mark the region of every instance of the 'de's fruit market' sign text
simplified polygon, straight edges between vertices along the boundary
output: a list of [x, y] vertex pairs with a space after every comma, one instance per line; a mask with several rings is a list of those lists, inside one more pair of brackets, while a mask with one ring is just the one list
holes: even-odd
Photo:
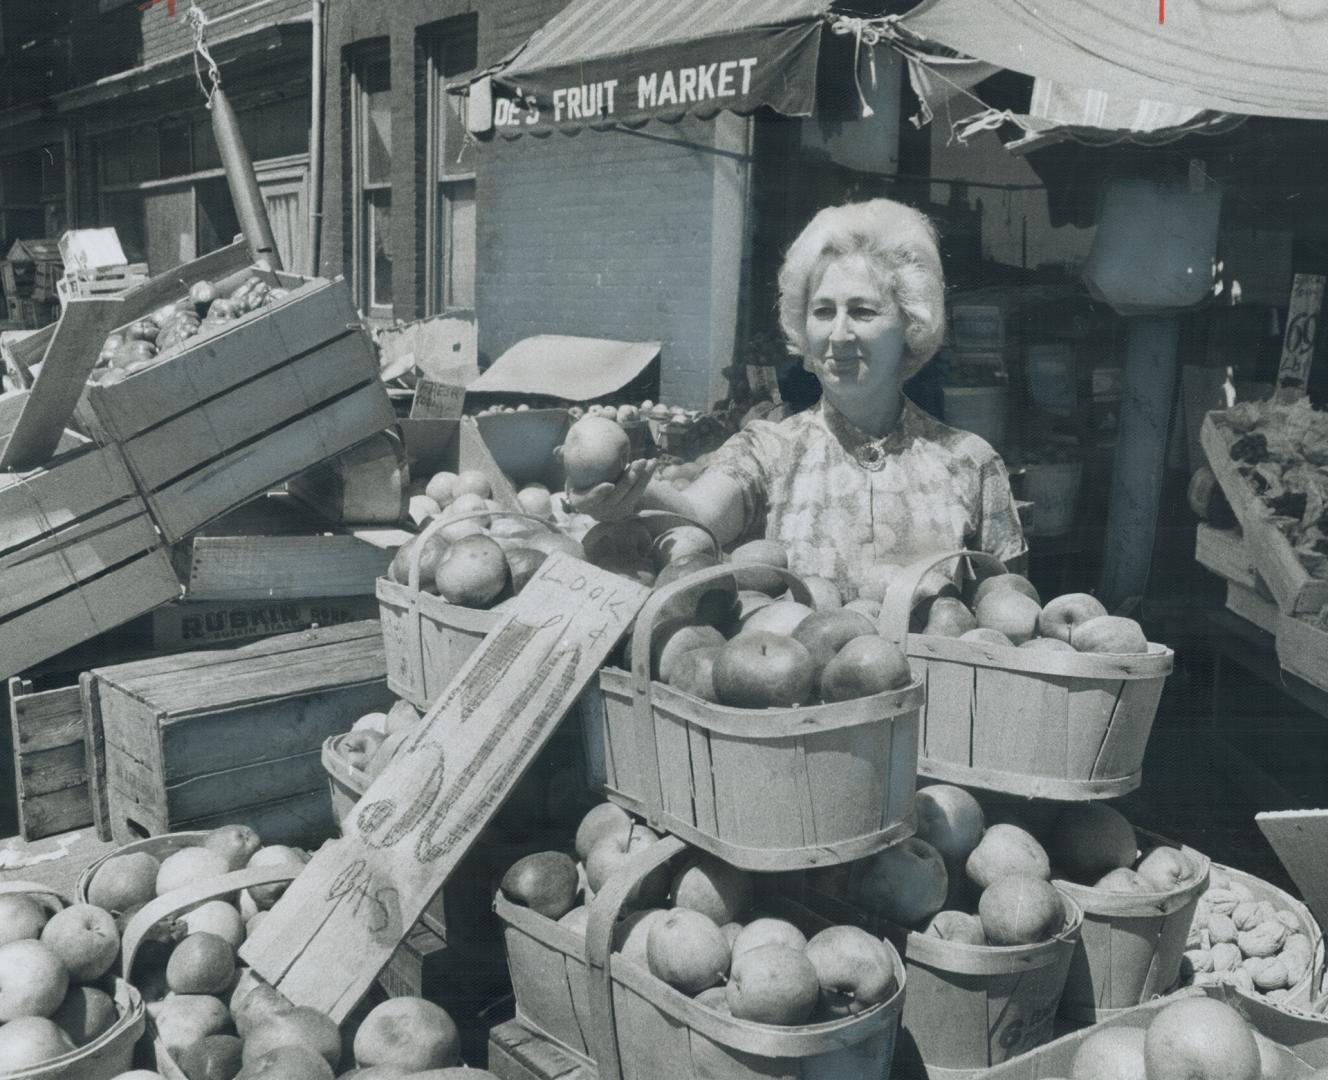
[[814, 22], [726, 34], [532, 71], [522, 71], [519, 58], [512, 68], [493, 77], [493, 127], [508, 135], [560, 127], [639, 122], [653, 117], [671, 119], [690, 112], [706, 116], [721, 110], [749, 112], [765, 104], [790, 117], [812, 114], [820, 27]]

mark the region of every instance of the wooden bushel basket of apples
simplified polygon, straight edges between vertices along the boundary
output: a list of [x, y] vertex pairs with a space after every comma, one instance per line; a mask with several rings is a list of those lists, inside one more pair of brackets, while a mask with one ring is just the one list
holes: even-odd
[[110, 1080], [131, 1068], [134, 1047], [145, 1029], [145, 1008], [139, 993], [108, 970], [115, 957], [104, 950], [119, 947], [84, 926], [84, 910], [78, 906], [66, 908], [61, 898], [39, 884], [14, 880], [0, 885], [0, 1021], [0, 1075], [17, 1080]]
[[[894, 576], [887, 589], [880, 616], [881, 634], [903, 645], [926, 689], [919, 774], [932, 779], [1025, 796], [1069, 801], [1117, 797], [1139, 787], [1143, 759], [1165, 678], [1173, 668], [1174, 653], [1163, 645], [1149, 643], [1135, 621], [1110, 615], [1091, 595], [1071, 594], [1040, 604], [1030, 583], [984, 552], [958, 551], [917, 561]], [[932, 601], [929, 626], [940, 624], [938, 605], [955, 612], [954, 626], [922, 633], [907, 633], [918, 587], [933, 569], [962, 556], [987, 575], [978, 585], [972, 612], [955, 596], [940, 595]]]
[[745, 870], [793, 870], [864, 857], [911, 834], [922, 688], [897, 649], [872, 636], [898, 659], [898, 672], [878, 664], [826, 704], [817, 695], [810, 651], [790, 637], [770, 632], [740, 632], [725, 643], [716, 631], [715, 688], [727, 687], [718, 704], [651, 677], [655, 666], [664, 667], [656, 637], [690, 616], [673, 616], [691, 594], [740, 580], [746, 569], [778, 576], [799, 603], [811, 605], [811, 594], [800, 579], [779, 567], [709, 566], [654, 591], [639, 614], [631, 634], [631, 676], [611, 668], [601, 669], [600, 685], [604, 692], [603, 737], [609, 770], [606, 792], [613, 801], [646, 817], [648, 823]]
[[519, 863], [505, 877], [495, 905], [504, 923], [519, 1017], [594, 1066], [601, 1080], [647, 1077], [674, 1080], [802, 1080], [889, 1076], [905, 994], [905, 969], [893, 947], [855, 927], [839, 927], [775, 893], [755, 893], [750, 875], [719, 863], [673, 837], [657, 838], [642, 828], [648, 839], [620, 862], [586, 906], [568, 909], [578, 888], [577, 871], [570, 857], [553, 851], [533, 858], [549, 863], [542, 876], [563, 878], [559, 904], [550, 907], [555, 892], [532, 879], [523, 890]]

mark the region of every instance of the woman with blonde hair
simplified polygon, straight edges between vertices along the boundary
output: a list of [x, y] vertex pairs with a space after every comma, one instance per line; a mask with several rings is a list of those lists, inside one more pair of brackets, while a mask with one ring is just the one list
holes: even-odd
[[652, 478], [652, 462], [634, 462], [619, 482], [568, 494], [572, 507], [606, 521], [625, 518], [642, 508], [666, 509], [705, 523], [724, 543], [763, 536], [778, 541], [787, 552], [790, 570], [834, 580], [846, 600], [858, 594], [880, 564], [906, 565], [924, 556], [961, 548], [983, 550], [1008, 563], [1026, 552], [1004, 464], [998, 454], [977, 435], [947, 427], [910, 403], [902, 385], [935, 355], [944, 333], [944, 281], [934, 228], [919, 211], [884, 198], [820, 210], [790, 247], [780, 273], [780, 320], [785, 336], [823, 387], [820, 404], [779, 423], [755, 421], [721, 446], [702, 475], [683, 492]]

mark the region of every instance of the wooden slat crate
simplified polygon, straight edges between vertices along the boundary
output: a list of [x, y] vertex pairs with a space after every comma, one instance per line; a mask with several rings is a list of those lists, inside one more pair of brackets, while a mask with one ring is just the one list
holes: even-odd
[[1261, 586], [1247, 587], [1234, 581], [1228, 581], [1227, 587], [1226, 608], [1265, 632], [1274, 635], [1278, 633], [1279, 613], [1277, 606]]
[[1255, 588], [1256, 576], [1252, 560], [1244, 544], [1240, 529], [1218, 529], [1204, 523], [1199, 523], [1196, 533], [1195, 558], [1198, 563], [1220, 577], [1248, 588]]
[[151, 612], [151, 644], [156, 651], [175, 651], [235, 644], [275, 635], [375, 618], [377, 614], [377, 601], [367, 596], [333, 596], [308, 599], [286, 599], [201, 602], [185, 600], [164, 605]]
[[123, 293], [144, 283], [149, 279], [147, 263], [132, 263], [120, 266], [100, 268], [94, 271], [80, 271], [69, 273], [57, 280], [56, 287], [62, 300], [80, 296], [112, 295]]
[[8, 687], [20, 835], [26, 840], [34, 840], [89, 826], [94, 822], [84, 742], [82, 709], [78, 685], [35, 693], [30, 681], [11, 678]]
[[1276, 632], [1276, 651], [1282, 668], [1301, 679], [1328, 692], [1328, 632], [1309, 619], [1283, 613], [1278, 616]]
[[1258, 497], [1231, 457], [1232, 433], [1220, 422], [1221, 413], [1209, 413], [1204, 420], [1201, 432], [1201, 442], [1211, 468], [1241, 527], [1245, 546], [1254, 568], [1267, 585], [1281, 610], [1291, 613], [1317, 613], [1328, 601], [1328, 580], [1313, 578], [1299, 559], [1287, 538], [1271, 521], [1268, 509]]
[[91, 761], [104, 760], [104, 772], [94, 772], [94, 811], [104, 814], [116, 841], [232, 822], [248, 823], [271, 843], [316, 841], [336, 833], [321, 755], [322, 742], [332, 734], [347, 731], [360, 715], [390, 707], [380, 626], [375, 620], [270, 638], [234, 649], [196, 652], [95, 670], [82, 676], [82, 692]]
[[[70, 435], [44, 466], [21, 473], [0, 473], [0, 639], [0, 677], [12, 676], [97, 634], [113, 628], [179, 595], [179, 586], [170, 559], [116, 448], [95, 448]], [[0, 396], [0, 444], [12, 429], [27, 390]]]
[[96, 441], [118, 446], [161, 532], [172, 544], [285, 479], [383, 430], [394, 422], [394, 413], [378, 374], [377, 361], [344, 282], [267, 275], [292, 290], [289, 295], [214, 332], [194, 338], [167, 359], [110, 384], [88, 385], [87, 394]]

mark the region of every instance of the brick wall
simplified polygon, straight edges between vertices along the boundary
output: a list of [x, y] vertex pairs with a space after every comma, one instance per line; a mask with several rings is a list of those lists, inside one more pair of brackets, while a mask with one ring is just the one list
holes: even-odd
[[[200, 0], [200, 5], [209, 19], [220, 21], [207, 32], [210, 43], [252, 31], [256, 28], [308, 16], [311, 9], [310, 0], [271, 0], [256, 4], [254, 0]], [[159, 0], [141, 14], [142, 64], [149, 65], [193, 49], [193, 37], [185, 14], [190, 0], [175, 0], [175, 15], [169, 15], [166, 0]]]

